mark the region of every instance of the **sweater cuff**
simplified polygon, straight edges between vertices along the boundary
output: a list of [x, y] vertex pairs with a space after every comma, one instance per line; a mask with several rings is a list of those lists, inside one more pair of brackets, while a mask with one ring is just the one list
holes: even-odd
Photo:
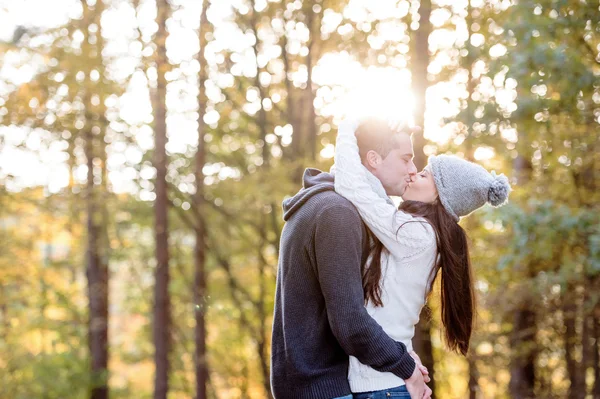
[[411, 378], [413, 374], [416, 367], [416, 362], [408, 352], [404, 344], [400, 342], [396, 342], [396, 345], [400, 348], [405, 351], [405, 353], [400, 361], [398, 368], [398, 373], [396, 373], [399, 377], [405, 380]]
[[339, 124], [338, 129], [338, 135], [342, 135], [350, 137], [355, 137], [355, 133], [358, 128], [359, 124], [360, 126], [360, 122], [358, 119], [349, 117], [344, 120]]

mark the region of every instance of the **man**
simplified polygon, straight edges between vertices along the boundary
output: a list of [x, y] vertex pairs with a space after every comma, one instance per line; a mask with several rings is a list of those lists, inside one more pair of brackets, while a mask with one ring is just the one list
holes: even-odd
[[[408, 353], [404, 344], [391, 339], [365, 310], [361, 270], [369, 253], [369, 234], [354, 206], [334, 191], [334, 175], [314, 169], [307, 169], [304, 174], [303, 188], [293, 197], [283, 201], [285, 227], [281, 239], [273, 327], [271, 367], [271, 382], [274, 398], [279, 399], [311, 399], [352, 398], [348, 380], [348, 356], [355, 356], [360, 362], [380, 371], [393, 373], [404, 380], [412, 398], [428, 398], [432, 391], [424, 384], [429, 380], [426, 369]], [[410, 135], [397, 132], [382, 124], [367, 134], [359, 136], [359, 145], [364, 163], [385, 188], [388, 195], [401, 195], [416, 172]]]

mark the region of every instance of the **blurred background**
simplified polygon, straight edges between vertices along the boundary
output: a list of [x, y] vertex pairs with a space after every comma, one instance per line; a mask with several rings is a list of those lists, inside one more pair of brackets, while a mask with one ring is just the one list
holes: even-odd
[[428, 155], [452, 152], [508, 175], [514, 187], [509, 205], [497, 210], [487, 208], [461, 221], [469, 234], [479, 302], [477, 327], [467, 359], [448, 352], [441, 337], [437, 293], [431, 298], [416, 332], [415, 349], [432, 372], [435, 398], [600, 398], [600, 203], [600, 6], [597, 0], [59, 0], [0, 0], [0, 398], [269, 398], [270, 335], [279, 239], [282, 226], [281, 201], [299, 190], [305, 166], [328, 170], [333, 161], [336, 126], [345, 114], [403, 118], [425, 127], [423, 136], [415, 136], [416, 163], [422, 168]]

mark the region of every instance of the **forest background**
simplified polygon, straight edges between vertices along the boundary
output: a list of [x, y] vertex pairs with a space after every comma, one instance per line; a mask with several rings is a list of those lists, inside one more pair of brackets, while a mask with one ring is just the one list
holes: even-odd
[[600, 6], [598, 0], [211, 0], [0, 0], [0, 399], [63, 398], [269, 398], [270, 337], [279, 239], [282, 226], [281, 201], [299, 190], [304, 167], [330, 168], [338, 122], [347, 114], [405, 118], [425, 128], [415, 139], [416, 165], [423, 167], [427, 155], [452, 152], [509, 176], [514, 188], [508, 205], [496, 210], [487, 208], [461, 221], [469, 234], [479, 302], [477, 327], [467, 359], [448, 352], [441, 337], [438, 301], [429, 301], [413, 344], [432, 374], [435, 398], [600, 398], [600, 54]]

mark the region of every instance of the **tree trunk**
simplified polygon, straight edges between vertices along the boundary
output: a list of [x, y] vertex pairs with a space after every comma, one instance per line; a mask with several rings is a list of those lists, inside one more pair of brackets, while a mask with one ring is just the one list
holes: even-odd
[[[578, 362], [576, 353], [580, 345], [579, 335], [577, 331], [578, 307], [577, 288], [576, 284], [569, 283], [563, 297], [563, 314], [565, 326], [564, 343], [565, 347], [565, 355], [567, 366], [567, 373], [571, 383], [569, 388], [568, 399], [583, 399], [586, 395], [584, 372], [585, 368], [582, 363]], [[587, 335], [587, 329], [584, 323], [583, 330], [585, 335]], [[585, 345], [583, 339], [581, 344]]]
[[535, 334], [535, 313], [529, 309], [525, 304], [523, 308], [515, 312], [513, 324], [513, 330], [510, 337], [510, 342], [512, 350], [511, 375], [509, 386], [511, 397], [515, 399], [527, 399], [534, 398], [534, 391], [533, 391], [535, 379], [534, 364], [535, 358], [533, 349]]
[[593, 334], [594, 338], [593, 352], [594, 376], [595, 377], [592, 395], [594, 399], [600, 399], [600, 329], [598, 317], [599, 315], [600, 309], [597, 305], [595, 307], [592, 319], [593, 321]]
[[419, 323], [415, 326], [415, 335], [413, 339], [413, 349], [419, 356], [424, 366], [427, 366], [431, 380], [427, 385], [433, 390], [432, 399], [435, 395], [435, 376], [433, 350], [431, 339], [431, 335], [432, 331], [431, 326], [431, 322], [429, 319], [429, 315], [431, 311], [428, 305], [425, 305], [422, 310]]
[[196, 190], [194, 201], [198, 218], [195, 231], [196, 239], [194, 255], [195, 272], [194, 283], [195, 322], [195, 367], [196, 389], [196, 399], [207, 399], [208, 367], [206, 353], [206, 323], [205, 319], [207, 310], [206, 295], [207, 282], [205, 269], [206, 239], [205, 234], [206, 230], [204, 212], [204, 181], [203, 168], [205, 164], [205, 126], [203, 118], [206, 111], [207, 99], [204, 85], [208, 77], [207, 62], [204, 53], [207, 42], [206, 36], [209, 26], [207, 15], [208, 1], [203, 1], [200, 21], [199, 36], [200, 47], [198, 55], [200, 70], [198, 75], [199, 87], [198, 101], [199, 107], [198, 116], [198, 144], [196, 156], [196, 168], [195, 172]]
[[430, 21], [431, 9], [431, 0], [420, 0], [419, 13], [419, 28], [414, 32], [414, 36], [412, 40], [412, 60], [411, 65], [412, 87], [413, 94], [415, 98], [415, 124], [419, 126], [423, 129], [420, 133], [413, 135], [413, 139], [415, 155], [414, 163], [420, 171], [425, 166], [426, 162], [425, 155], [423, 149], [425, 143], [424, 134], [424, 129], [426, 105], [426, 92], [429, 85], [427, 77], [427, 70], [430, 60], [430, 56], [428, 44], [428, 39], [432, 30], [432, 26]]
[[472, 35], [473, 16], [473, 12], [470, 0], [469, 0], [467, 6], [466, 24], [467, 26], [468, 38], [465, 45], [467, 50], [467, 54], [465, 58], [465, 65], [468, 73], [467, 82], [467, 89], [468, 97], [466, 101], [467, 108], [466, 111], [465, 123], [467, 131], [467, 135], [463, 144], [465, 159], [466, 159], [474, 163], [475, 139], [473, 132], [473, 127], [475, 120], [475, 111], [476, 105], [473, 99], [473, 95], [475, 91], [476, 82], [473, 76], [473, 69], [477, 60], [474, 47], [471, 44], [470, 39]]
[[92, 380], [91, 399], [103, 399], [108, 398], [107, 372], [108, 360], [108, 267], [103, 262], [103, 258], [100, 253], [101, 237], [101, 227], [99, 222], [102, 218], [101, 211], [97, 203], [94, 183], [93, 162], [94, 158], [93, 149], [93, 136], [90, 130], [86, 135], [86, 155], [88, 168], [86, 201], [87, 205], [87, 228], [88, 234], [87, 269], [89, 308], [89, 343], [91, 359]]
[[565, 357], [567, 365], [567, 374], [571, 384], [570, 383], [568, 398], [571, 399], [576, 399], [578, 398], [576, 390], [577, 382], [577, 366], [574, 354], [577, 339], [575, 330], [576, 308], [573, 302], [573, 298], [563, 297], [563, 314], [565, 326], [564, 342], [565, 350]]
[[[268, 245], [267, 232], [267, 217], [262, 217], [260, 223], [260, 241], [257, 248], [258, 252], [259, 296], [257, 303], [257, 313], [259, 325], [258, 334], [255, 338], [256, 343], [256, 347], [263, 379], [263, 385], [265, 392], [265, 397], [270, 398], [271, 392], [269, 362], [267, 350], [267, 335], [265, 301], [266, 291], [265, 270], [267, 263], [262, 254], [265, 246]], [[251, 20], [251, 27], [256, 39], [253, 48], [256, 61], [256, 75], [255, 84], [259, 92], [259, 99], [261, 103], [258, 120], [258, 126], [260, 134], [260, 138], [263, 143], [262, 154], [262, 166], [265, 170], [269, 169], [271, 157], [270, 148], [266, 140], [267, 130], [267, 115], [263, 103], [265, 96], [265, 91], [260, 81], [259, 76], [261, 72], [261, 68], [258, 62], [259, 49], [258, 24], [255, 8], [255, 1], [251, 0], [252, 9]]]
[[255, 0], [251, 0], [252, 11], [251, 16], [251, 28], [255, 37], [255, 41], [253, 45], [253, 52], [255, 57], [256, 67], [255, 86], [259, 93], [260, 108], [258, 115], [258, 122], [260, 134], [260, 139], [263, 143], [262, 150], [263, 165], [268, 165], [270, 158], [270, 148], [266, 140], [267, 132], [267, 117], [263, 102], [265, 98], [265, 91], [260, 81], [261, 68], [259, 64], [259, 44], [258, 27], [257, 14], [255, 10]]
[[317, 134], [316, 113], [314, 105], [315, 97], [315, 91], [313, 85], [312, 75], [313, 69], [313, 60], [318, 59], [318, 55], [314, 56], [313, 52], [316, 51], [316, 42], [320, 36], [320, 29], [321, 25], [319, 16], [322, 11], [322, 6], [317, 14], [313, 8], [316, 5], [320, 6], [319, 2], [310, 1], [307, 10], [307, 23], [310, 34], [309, 40], [307, 44], [308, 50], [306, 57], [307, 77], [306, 98], [308, 115], [306, 123], [307, 127], [307, 134], [308, 154], [311, 161], [316, 160], [317, 146]]
[[[294, 94], [294, 87], [290, 78], [291, 70], [290, 56], [289, 55], [286, 48], [288, 43], [287, 37], [287, 33], [284, 31], [281, 38], [280, 44], [282, 51], [282, 59], [284, 68], [284, 72], [286, 99], [286, 110], [287, 122], [292, 126], [293, 132], [293, 139], [291, 145], [291, 151], [283, 152], [287, 159], [297, 159], [300, 149], [299, 144], [301, 143], [300, 134], [301, 133], [297, 122], [296, 106]], [[284, 22], [284, 26], [287, 21], [283, 12], [281, 16]], [[285, 9], [286, 2], [284, 1], [283, 5]]]
[[[419, 27], [414, 33], [412, 41], [412, 61], [411, 65], [412, 89], [415, 100], [415, 124], [424, 129], [425, 113], [426, 109], [426, 92], [428, 87], [427, 70], [430, 59], [428, 40], [432, 27], [430, 22], [431, 6], [431, 0], [421, 0], [419, 10]], [[415, 329], [415, 336], [413, 340], [413, 346], [415, 351], [420, 357], [423, 363], [429, 370], [431, 381], [428, 385], [433, 391], [433, 398], [435, 394], [435, 376], [433, 350], [431, 340], [431, 323], [428, 316], [431, 312], [427, 304], [421, 313], [420, 320]], [[422, 169], [426, 163], [425, 155], [423, 149], [425, 144], [424, 135], [424, 130], [413, 135], [413, 143], [415, 156], [414, 161], [418, 170]]]
[[257, 310], [259, 322], [258, 336], [256, 337], [257, 347], [257, 351], [259, 355], [259, 360], [263, 378], [263, 383], [267, 398], [272, 398], [270, 380], [269, 358], [267, 350], [267, 337], [268, 333], [266, 323], [267, 315], [265, 307], [266, 287], [266, 273], [267, 261], [263, 255], [264, 246], [268, 245], [266, 225], [266, 217], [261, 222], [261, 227], [259, 232], [260, 238], [260, 243], [258, 247], [259, 279], [259, 298], [257, 302]]
[[593, 360], [593, 352], [595, 344], [592, 338], [593, 334], [593, 318], [591, 313], [584, 313], [583, 318], [582, 347], [581, 375], [579, 388], [583, 393], [583, 397], [587, 397], [588, 387], [586, 380], [588, 368], [593, 366], [592, 362]]
[[[513, 327], [510, 337], [510, 343], [512, 354], [510, 371], [511, 375], [509, 386], [509, 390], [512, 398], [517, 399], [534, 398], [535, 369], [536, 347], [535, 348], [536, 322], [536, 316], [534, 306], [530, 298], [526, 298], [521, 304], [519, 308], [515, 310], [513, 322]], [[523, 185], [529, 181], [532, 171], [531, 161], [522, 155], [518, 155], [514, 162], [514, 169], [518, 184]], [[534, 275], [529, 264], [527, 278], [532, 279]]]
[[476, 355], [474, 350], [471, 350], [468, 356], [469, 376], [468, 386], [469, 392], [469, 399], [477, 399], [479, 395], [478, 394], [480, 390], [478, 382], [479, 374], [476, 363]]
[[168, 62], [166, 54], [166, 40], [167, 36], [166, 25], [170, 6], [167, 0], [157, 0], [157, 18], [158, 30], [155, 40], [157, 47], [156, 59], [157, 79], [157, 87], [153, 94], [155, 146], [154, 161], [154, 166], [156, 170], [155, 201], [155, 227], [156, 257], [153, 334], [155, 349], [155, 366], [154, 399], [166, 399], [169, 388], [169, 364], [171, 319], [170, 300], [168, 288], [169, 284], [168, 216], [168, 204], [166, 176], [167, 172], [166, 138], [166, 81], [165, 74], [168, 69]]
[[[106, 157], [104, 141], [101, 134], [103, 130], [102, 123], [103, 102], [100, 106], [94, 106], [91, 100], [94, 89], [94, 84], [89, 77], [88, 70], [83, 88], [84, 92], [85, 116], [84, 150], [87, 163], [86, 203], [87, 211], [87, 239], [86, 274], [88, 286], [89, 315], [88, 326], [88, 342], [91, 360], [91, 376], [90, 399], [107, 399], [109, 395], [108, 378], [108, 264], [107, 248], [108, 244], [104, 213], [104, 207], [103, 198], [107, 183], [103, 176], [107, 165], [102, 160]], [[92, 33], [84, 29], [85, 38], [82, 44], [83, 57], [88, 57], [99, 70], [103, 72], [101, 45], [102, 47], [101, 31], [97, 31], [96, 45], [92, 46], [93, 41], [89, 40]], [[99, 0], [92, 9], [86, 2], [82, 1], [85, 24], [90, 25], [94, 23], [98, 24], [104, 9], [104, 3]], [[99, 174], [95, 174], [94, 169], [102, 168]], [[99, 165], [94, 163], [95, 159], [100, 161]]]

